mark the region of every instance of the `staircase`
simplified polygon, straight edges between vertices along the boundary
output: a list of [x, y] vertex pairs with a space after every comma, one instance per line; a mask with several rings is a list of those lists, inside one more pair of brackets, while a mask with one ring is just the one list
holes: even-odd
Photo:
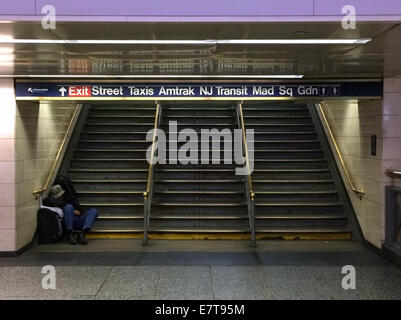
[[323, 137], [318, 134], [310, 109], [307, 105], [297, 104], [265, 104], [247, 105], [243, 106], [245, 128], [254, 130], [254, 151], [255, 167], [252, 177], [254, 191], [256, 195], [255, 202], [256, 228], [258, 234], [265, 234], [270, 238], [275, 236], [290, 239], [298, 238], [307, 239], [351, 239], [351, 231], [344, 204], [346, 200], [339, 194], [340, 185], [334, 180], [335, 170], [329, 163], [329, 151], [325, 145]]
[[156, 108], [152, 106], [91, 105], [73, 155], [70, 167], [68, 171], [72, 182], [77, 192], [84, 210], [94, 207], [99, 210], [99, 217], [93, 228], [92, 232], [96, 234], [103, 233], [138, 233], [138, 237], [143, 231], [143, 193], [146, 188], [148, 169], [148, 163], [146, 159], [146, 150], [150, 144], [146, 139], [147, 131], [153, 128]]
[[[244, 193], [244, 183], [241, 177], [235, 175], [235, 167], [233, 163], [227, 164], [223, 163], [224, 150], [228, 151], [233, 157], [232, 137], [227, 141], [231, 144], [226, 150], [223, 143], [219, 144], [221, 162], [217, 164], [212, 164], [212, 139], [201, 140], [201, 130], [210, 129], [220, 130], [229, 129], [231, 133], [237, 127], [235, 105], [211, 106], [187, 104], [183, 105], [163, 105], [163, 117], [162, 128], [165, 132], [169, 132], [168, 123], [176, 121], [178, 133], [185, 128], [197, 133], [198, 139], [198, 145], [195, 151], [198, 160], [198, 164], [181, 164], [179, 160], [176, 164], [171, 164], [169, 156], [166, 165], [155, 165], [154, 194], [150, 224], [150, 230], [154, 233], [170, 233], [189, 234], [191, 238], [214, 238], [220, 234], [224, 235], [249, 232], [249, 224]], [[177, 141], [175, 137], [168, 142], [167, 155], [171, 152], [176, 153], [186, 143]], [[209, 146], [209, 164], [201, 164], [201, 159], [205, 160], [202, 150], [206, 150], [205, 145]], [[176, 132], [169, 133], [175, 136]], [[174, 142], [177, 146], [171, 146]]]
[[[254, 129], [254, 171], [252, 175], [253, 187], [255, 194], [256, 229], [258, 238], [311, 239], [352, 239], [349, 207], [341, 190], [341, 185], [324, 137], [317, 129], [317, 117], [307, 105], [298, 104], [266, 103], [252, 104], [248, 103], [243, 106], [245, 129]], [[154, 238], [181, 239], [249, 239], [249, 225], [244, 177], [235, 175], [236, 164], [196, 163], [183, 164], [178, 161], [175, 165], [170, 162], [170, 151], [174, 154], [187, 142], [179, 141], [176, 134], [183, 129], [190, 129], [197, 133], [199, 145], [194, 152], [202, 159], [201, 129], [237, 129], [236, 104], [199, 104], [189, 103], [162, 104], [162, 118], [161, 127], [167, 134], [167, 163], [154, 165], [154, 188], [150, 220], [150, 236]], [[154, 125], [156, 107], [152, 105], [91, 105], [76, 143], [72, 151], [72, 158], [68, 165], [68, 172], [77, 191], [84, 210], [94, 207], [98, 208], [100, 215], [92, 231], [92, 237], [143, 237], [143, 193], [146, 189], [149, 165], [146, 159], [146, 151], [151, 142], [146, 142], [146, 134]], [[177, 132], [169, 132], [170, 121], [177, 121]], [[221, 143], [220, 155], [223, 160], [225, 144]], [[227, 150], [234, 158], [232, 145]], [[212, 150], [212, 141], [208, 140], [209, 149]]]

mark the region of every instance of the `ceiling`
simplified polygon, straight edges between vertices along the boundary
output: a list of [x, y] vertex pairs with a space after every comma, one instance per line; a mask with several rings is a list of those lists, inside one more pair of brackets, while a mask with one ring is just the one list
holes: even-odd
[[265, 39], [302, 39], [373, 38], [371, 42], [364, 44], [340, 45], [336, 44], [324, 45], [226, 45], [222, 44], [198, 45], [175, 45], [57, 44], [0, 44], [0, 75], [125, 75], [264, 75], [303, 74], [305, 79], [401, 77], [401, 25], [393, 23], [375, 23], [359, 22], [355, 30], [345, 30], [337, 22], [307, 23], [123, 23], [58, 22], [55, 30], [44, 30], [39, 22], [0, 22], [0, 37], [10, 36], [16, 39], [60, 39], [149, 40]]

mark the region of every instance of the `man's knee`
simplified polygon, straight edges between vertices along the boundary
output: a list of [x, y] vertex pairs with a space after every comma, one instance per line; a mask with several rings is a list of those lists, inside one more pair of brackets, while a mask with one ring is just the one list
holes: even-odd
[[72, 206], [74, 205], [68, 204], [64, 207], [64, 212], [71, 212], [73, 213], [74, 211], [74, 207]]
[[94, 219], [96, 219], [98, 216], [98, 210], [93, 208], [94, 209], [89, 210], [87, 214], [89, 215]]

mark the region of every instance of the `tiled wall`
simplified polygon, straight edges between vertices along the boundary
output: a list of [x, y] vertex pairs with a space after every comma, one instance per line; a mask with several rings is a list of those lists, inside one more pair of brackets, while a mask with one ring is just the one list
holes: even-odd
[[[401, 170], [401, 78], [395, 79], [384, 79], [383, 119], [383, 152], [384, 156], [383, 167], [383, 172], [387, 169], [394, 169]], [[391, 181], [388, 177], [384, 176], [382, 181], [387, 184]], [[396, 180], [395, 186], [401, 187], [401, 180]]]
[[[353, 182], [357, 188], [365, 190], [366, 194], [362, 201], [354, 195], [346, 181], [343, 170], [339, 167], [363, 232], [366, 239], [380, 248], [384, 238], [385, 222], [385, 197], [384, 188], [392, 182], [384, 173], [387, 168], [401, 169], [401, 82], [397, 80], [386, 80], [384, 87], [384, 96], [383, 100], [358, 101], [354, 100], [331, 102], [322, 104], [324, 110]], [[371, 135], [377, 135], [377, 152], [376, 156], [371, 155]]]
[[0, 166], [0, 251], [16, 251], [16, 221], [15, 214], [16, 210], [15, 205], [15, 162], [14, 135], [16, 107], [14, 93], [14, 87], [13, 80], [9, 79], [0, 79]]
[[41, 188], [44, 184], [71, 119], [77, 104], [55, 103], [49, 103], [15, 102], [14, 85], [13, 79], [0, 79], [0, 99], [1, 103], [0, 116], [0, 252], [15, 252], [31, 242], [36, 228], [36, 215], [38, 204], [32, 193], [34, 189]]
[[38, 206], [38, 202], [32, 195], [33, 190], [42, 188], [50, 171], [77, 104], [56, 102], [58, 103], [41, 102], [40, 104], [28, 102], [17, 102], [17, 112], [15, 120], [15, 183], [16, 197], [15, 201], [16, 211], [16, 229], [17, 227], [16, 250], [20, 249], [31, 241], [36, 227], [36, 213]]

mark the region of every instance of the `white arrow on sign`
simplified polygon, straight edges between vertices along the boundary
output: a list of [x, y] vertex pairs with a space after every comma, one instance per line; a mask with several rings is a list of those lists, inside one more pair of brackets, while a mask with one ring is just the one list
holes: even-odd
[[30, 86], [28, 89], [28, 92], [33, 92], [33, 90]]
[[65, 93], [67, 90], [65, 87], [61, 87], [59, 90], [60, 93], [61, 91], [61, 94], [64, 98]]

